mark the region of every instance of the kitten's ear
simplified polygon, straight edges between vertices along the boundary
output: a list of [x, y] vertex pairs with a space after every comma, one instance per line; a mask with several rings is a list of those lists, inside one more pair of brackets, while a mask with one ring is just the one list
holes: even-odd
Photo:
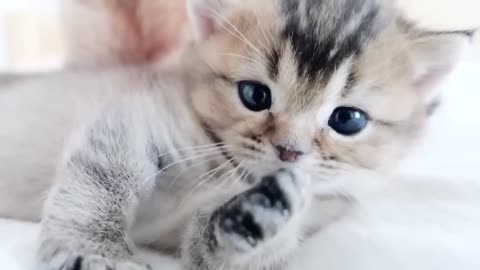
[[453, 70], [459, 61], [462, 55], [468, 47], [474, 32], [462, 31], [456, 32], [417, 32], [410, 42], [410, 51], [412, 54], [414, 63], [413, 78], [414, 87], [423, 92], [427, 98], [435, 94], [432, 90]]
[[228, 2], [232, 0], [187, 0], [187, 6], [188, 14], [190, 21], [194, 38], [196, 42], [202, 41], [209, 38], [213, 34], [218, 31], [221, 26], [225, 10]]

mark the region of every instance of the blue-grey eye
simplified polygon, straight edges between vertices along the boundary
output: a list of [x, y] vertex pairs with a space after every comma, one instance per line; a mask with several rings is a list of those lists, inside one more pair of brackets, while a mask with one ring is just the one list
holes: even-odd
[[271, 94], [269, 87], [265, 85], [258, 82], [252, 81], [240, 81], [238, 84], [238, 91], [240, 99], [245, 107], [250, 110], [255, 112], [259, 112], [261, 111], [270, 109], [272, 105]]
[[363, 130], [366, 126], [368, 122], [368, 118], [366, 114], [359, 109], [352, 107], [339, 107], [334, 110], [329, 120], [329, 126], [338, 133], [345, 136], [351, 136], [357, 134]]

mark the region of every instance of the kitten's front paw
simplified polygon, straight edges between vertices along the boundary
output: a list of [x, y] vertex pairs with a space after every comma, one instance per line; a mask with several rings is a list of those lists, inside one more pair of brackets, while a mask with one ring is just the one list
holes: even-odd
[[41, 269], [44, 270], [151, 270], [151, 266], [145, 266], [137, 264], [132, 262], [124, 261], [118, 261], [95, 255], [64, 255], [58, 254], [58, 256], [49, 262], [42, 265]]
[[308, 198], [307, 188], [310, 180], [308, 176], [296, 171], [283, 169], [274, 174], [264, 177], [258, 185], [234, 198], [221, 208], [213, 215], [211, 225], [213, 230], [216, 244], [225, 246], [229, 246], [237, 251], [244, 252], [251, 250], [261, 243], [276, 236], [304, 207]]

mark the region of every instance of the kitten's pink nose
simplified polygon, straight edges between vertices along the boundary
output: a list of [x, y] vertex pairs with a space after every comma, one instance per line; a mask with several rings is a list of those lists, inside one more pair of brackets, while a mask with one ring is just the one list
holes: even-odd
[[295, 162], [298, 158], [300, 156], [304, 154], [304, 152], [293, 149], [291, 149], [281, 145], [275, 145], [275, 149], [276, 148], [278, 152], [278, 156], [281, 161], [286, 162]]

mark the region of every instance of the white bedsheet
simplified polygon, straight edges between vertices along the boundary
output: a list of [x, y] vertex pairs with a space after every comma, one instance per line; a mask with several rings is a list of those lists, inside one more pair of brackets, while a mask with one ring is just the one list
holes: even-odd
[[[398, 179], [385, 179], [374, 181], [358, 191], [359, 205], [338, 223], [324, 230], [306, 244], [296, 262], [292, 264], [292, 269], [313, 270], [321, 269], [344, 270], [351, 269], [388, 270], [438, 270], [447, 269], [476, 270], [480, 268], [480, 184], [477, 168], [480, 164], [480, 61], [470, 57], [459, 68], [445, 85], [447, 90], [445, 106], [436, 118], [432, 131], [425, 144], [412, 159], [405, 162], [402, 172], [411, 176]], [[19, 223], [0, 219], [0, 270], [32, 270], [32, 260], [38, 226], [34, 224]], [[175, 260], [151, 254], [144, 259], [154, 264], [154, 269], [181, 269]]]
[[[291, 269], [312, 270], [324, 269], [341, 270], [361, 269], [372, 270], [439, 270], [446, 269], [476, 270], [480, 269], [480, 250], [477, 245], [480, 241], [480, 183], [464, 182], [454, 183], [416, 179], [408, 180], [397, 179], [395, 182], [380, 181], [359, 193], [360, 205], [341, 221], [327, 228], [307, 243], [296, 262], [292, 264]], [[32, 258], [38, 226], [33, 224], [25, 224], [0, 220], [0, 270], [24, 270], [35, 269], [32, 265]], [[176, 270], [181, 268], [176, 261], [168, 258], [147, 254], [146, 261], [152, 264], [155, 269]]]

